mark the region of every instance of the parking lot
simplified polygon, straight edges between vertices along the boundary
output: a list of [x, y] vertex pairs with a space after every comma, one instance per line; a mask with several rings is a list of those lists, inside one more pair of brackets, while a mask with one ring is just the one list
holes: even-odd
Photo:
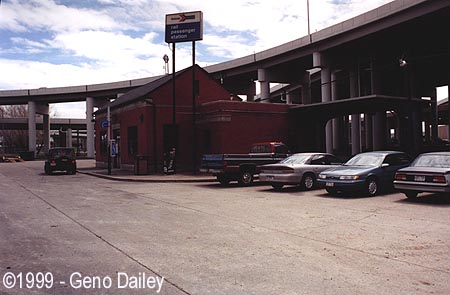
[[[363, 197], [331, 196], [321, 189], [308, 192], [287, 186], [282, 192], [274, 192], [270, 186], [259, 184], [247, 187], [232, 185], [224, 187], [216, 183], [155, 183], [112, 181], [78, 173], [74, 175], [44, 175], [43, 162], [0, 163], [0, 277], [0, 294], [159, 294], [313, 294], [450, 294], [450, 200], [445, 196], [426, 194], [414, 201], [408, 200], [401, 194], [395, 193], [369, 198]], [[36, 279], [39, 273], [52, 274], [52, 286], [40, 288], [26, 286], [28, 272]], [[5, 280], [6, 274], [14, 276], [15, 286], [6, 286], [12, 279]], [[98, 276], [100, 285], [93, 283]]]

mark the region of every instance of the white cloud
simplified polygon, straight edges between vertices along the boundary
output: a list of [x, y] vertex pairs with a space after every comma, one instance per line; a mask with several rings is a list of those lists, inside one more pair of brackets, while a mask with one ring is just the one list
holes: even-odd
[[[77, 7], [71, 7], [57, 3], [56, 0], [11, 0], [3, 3], [0, 9], [0, 37], [2, 32], [9, 32], [10, 46], [2, 42], [0, 50], [0, 88], [12, 89], [67, 86], [111, 82], [159, 75], [164, 73], [162, 56], [166, 54], [172, 59], [171, 51], [163, 40], [165, 15], [171, 13], [202, 10], [204, 18], [204, 39], [197, 48], [197, 62], [202, 65], [249, 55], [293, 40], [305, 36], [307, 32], [306, 0], [263, 1], [259, 0], [230, 0], [226, 1], [182, 0], [157, 1], [145, 0], [102, 0], [77, 2]], [[310, 0], [311, 31], [316, 31], [391, 1], [387, 0], [364, 1], [360, 0], [339, 1], [339, 6], [328, 0]], [[191, 66], [191, 43], [178, 43], [176, 47], [177, 70]], [[79, 8], [83, 2], [104, 6]], [[27, 54], [22, 59], [19, 54]]]
[[17, 0], [3, 3], [1, 8], [0, 29], [6, 29], [14, 31], [21, 32], [28, 30], [63, 31], [74, 31], [86, 29], [120, 29], [120, 24], [115, 21], [113, 17], [91, 9], [80, 9], [68, 7], [64, 5], [59, 5], [50, 0]]

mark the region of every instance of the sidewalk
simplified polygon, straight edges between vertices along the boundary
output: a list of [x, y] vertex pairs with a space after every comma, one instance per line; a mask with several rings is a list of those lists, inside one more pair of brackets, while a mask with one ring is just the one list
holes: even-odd
[[169, 175], [161, 174], [139, 175], [134, 175], [132, 171], [128, 171], [117, 169], [111, 169], [111, 175], [108, 175], [107, 169], [99, 169], [95, 167], [95, 160], [77, 160], [77, 172], [84, 174], [106, 179], [120, 181], [126, 181], [158, 183], [183, 183], [206, 182], [212, 182], [217, 181], [215, 177], [211, 175], [201, 174], [184, 173]]

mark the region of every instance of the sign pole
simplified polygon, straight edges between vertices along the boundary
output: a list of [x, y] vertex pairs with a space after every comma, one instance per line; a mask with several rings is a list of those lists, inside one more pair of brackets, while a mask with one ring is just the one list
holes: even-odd
[[[175, 53], [176, 43], [192, 41], [193, 54], [192, 55], [193, 62], [192, 71], [192, 94], [193, 136], [193, 172], [196, 173], [196, 156], [197, 152], [196, 139], [196, 108], [196, 98], [197, 90], [195, 78], [195, 41], [203, 39], [203, 13], [200, 11], [194, 11], [192, 12], [183, 12], [166, 15], [166, 22], [165, 41], [173, 46], [172, 51], [172, 57], [173, 71], [172, 76], [173, 100], [172, 129], [171, 133], [175, 150], [173, 150], [175, 158], [176, 158], [176, 149], [178, 149], [178, 131], [176, 127], [176, 113], [175, 72]], [[175, 165], [174, 163], [174, 174], [175, 172]], [[176, 164], [176, 159], [174, 161]]]
[[176, 172], [176, 151], [178, 148], [178, 137], [176, 125], [176, 82], [175, 61], [176, 43], [172, 43], [173, 48], [172, 49], [172, 98], [173, 102], [172, 119], [172, 124], [171, 137], [173, 141], [173, 146], [169, 148], [172, 150], [175, 148], [173, 170], [174, 175]]
[[108, 144], [107, 148], [108, 158], [108, 175], [111, 175], [111, 161], [112, 163], [111, 154], [111, 120], [110, 107], [108, 104], [107, 111], [107, 119], [108, 125], [107, 134]]
[[197, 92], [195, 80], [196, 79], [195, 74], [195, 41], [192, 41], [192, 105], [193, 127], [193, 159], [193, 173], [196, 174], [197, 149], [196, 126], [196, 92]]
[[172, 109], [172, 123], [174, 128], [175, 128], [176, 122], [176, 94], [175, 71], [175, 51], [176, 43], [172, 43], [172, 100], [173, 104]]

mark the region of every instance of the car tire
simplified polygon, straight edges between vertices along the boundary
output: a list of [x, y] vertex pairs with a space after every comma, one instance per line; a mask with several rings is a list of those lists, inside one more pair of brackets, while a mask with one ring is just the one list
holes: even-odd
[[271, 183], [271, 185], [275, 191], [281, 191], [284, 185], [279, 183]]
[[305, 174], [302, 179], [302, 184], [301, 182], [302, 187], [306, 189], [307, 190], [312, 190], [315, 186], [316, 182], [316, 178], [315, 178], [314, 174], [308, 173], [309, 174]]
[[416, 199], [418, 194], [418, 192], [410, 191], [406, 191], [408, 192], [404, 192], [405, 196], [409, 199]]
[[246, 186], [252, 184], [253, 180], [253, 174], [251, 171], [247, 170], [243, 170], [242, 172], [241, 170], [238, 181], [240, 185], [244, 185]]
[[223, 175], [218, 175], [217, 178], [218, 182], [222, 185], [228, 185], [230, 181], [230, 180], [227, 176]]
[[373, 177], [369, 177], [366, 182], [365, 193], [366, 194], [369, 196], [376, 196], [379, 191], [379, 187], [377, 179]]

